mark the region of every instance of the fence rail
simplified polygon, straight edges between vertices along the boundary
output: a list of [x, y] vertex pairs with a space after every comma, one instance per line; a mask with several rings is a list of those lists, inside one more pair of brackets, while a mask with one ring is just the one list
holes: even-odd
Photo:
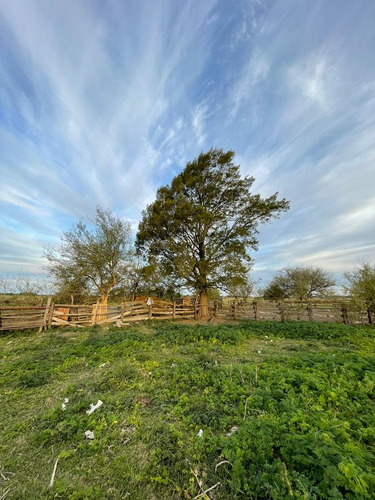
[[49, 298], [47, 304], [41, 307], [12, 307], [0, 308], [0, 331], [37, 328], [41, 331], [53, 326], [88, 327], [96, 324], [103, 325], [116, 323], [120, 326], [125, 323], [153, 319], [193, 319], [196, 315], [196, 309], [194, 304], [188, 305], [175, 302], [159, 301], [153, 301], [148, 305], [145, 300], [127, 302], [117, 305], [102, 305], [98, 303], [90, 305], [53, 304]]
[[226, 303], [219, 301], [215, 301], [211, 306], [213, 316], [222, 319], [236, 319], [265, 320], [284, 321], [289, 320], [300, 321], [331, 322], [349, 324], [375, 324], [375, 316], [374, 312], [367, 309], [365, 305], [360, 306], [358, 305], [354, 306], [350, 301], [344, 299], [328, 300], [313, 300], [307, 301], [285, 300], [279, 301], [257, 300], [233, 300]]
[[[90, 305], [52, 304], [50, 297], [45, 306], [21, 307], [12, 307], [0, 308], [0, 330], [14, 330], [36, 328], [40, 331], [45, 330], [52, 326], [84, 327], [94, 325], [107, 325], [115, 323], [121, 326], [126, 323], [154, 319], [193, 319], [199, 317], [199, 303], [194, 300], [189, 301], [171, 302], [159, 300], [149, 303], [145, 300], [138, 300], [130, 302], [124, 302], [118, 305], [102, 305], [98, 303]], [[322, 300], [300, 301], [285, 300], [281, 301], [251, 300], [238, 300], [222, 301], [218, 300], [210, 303], [209, 308], [211, 318], [226, 320], [232, 319], [245, 320], [267, 320], [284, 321], [288, 320], [324, 322], [341, 322], [347, 324], [375, 324], [375, 314], [364, 307], [354, 307], [350, 302], [343, 300]]]

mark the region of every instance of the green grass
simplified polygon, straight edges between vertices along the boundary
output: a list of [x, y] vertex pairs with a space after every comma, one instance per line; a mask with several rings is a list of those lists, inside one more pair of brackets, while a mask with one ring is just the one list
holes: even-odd
[[4, 294], [0, 293], [0, 307], [6, 308], [9, 307], [15, 307], [13, 306], [19, 307], [40, 306], [42, 302], [46, 303], [47, 296], [26, 293], [14, 294]]
[[[237, 322], [219, 325], [191, 325], [174, 322], [157, 322], [137, 325], [125, 330], [114, 327], [106, 329], [55, 330], [43, 335], [22, 332], [0, 337], [0, 473], [0, 499], [5, 492], [7, 499], [124, 499], [138, 500], [193, 498], [203, 490], [220, 483], [210, 494], [214, 499], [283, 499], [287, 498], [362, 499], [375, 497], [375, 333], [373, 329], [314, 323]], [[85, 410], [99, 399], [105, 403], [89, 417]], [[59, 461], [53, 488], [48, 487], [56, 457]], [[86, 429], [94, 432], [96, 438], [92, 442], [84, 437]], [[70, 399], [65, 412], [60, 408], [65, 397]], [[227, 436], [234, 425], [239, 430]]]

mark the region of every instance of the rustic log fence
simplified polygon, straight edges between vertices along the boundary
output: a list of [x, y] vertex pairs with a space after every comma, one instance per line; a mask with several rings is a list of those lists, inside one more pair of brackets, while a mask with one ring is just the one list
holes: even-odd
[[[174, 302], [159, 300], [152, 301], [138, 300], [130, 302], [124, 302], [118, 305], [102, 305], [98, 303], [88, 305], [54, 304], [49, 297], [46, 305], [29, 307], [0, 307], [0, 331], [38, 328], [40, 332], [54, 326], [85, 327], [95, 325], [103, 325], [116, 324], [120, 326], [134, 321], [176, 319], [197, 319], [199, 315], [199, 303], [194, 299], [189, 301], [183, 300]], [[255, 320], [331, 322], [349, 324], [375, 324], [375, 314], [364, 307], [354, 307], [349, 301], [341, 300], [322, 300], [300, 301], [286, 300], [280, 301], [250, 300], [215, 300], [209, 304], [210, 315], [211, 319], [226, 320]]]
[[320, 300], [314, 299], [306, 301], [286, 300], [279, 301], [259, 300], [247, 299], [249, 300], [214, 301], [210, 306], [214, 318], [226, 320], [233, 319], [247, 320], [300, 321], [331, 322], [349, 324], [369, 324], [371, 325], [375, 323], [375, 314], [364, 306], [354, 306], [348, 299], [332, 299]]
[[105, 325], [116, 323], [120, 326], [124, 324], [136, 321], [166, 319], [194, 319], [196, 315], [196, 308], [194, 303], [188, 305], [176, 302], [171, 302], [159, 300], [148, 303], [144, 300], [125, 302], [118, 305], [102, 305], [98, 303], [90, 305], [60, 304], [53, 304], [49, 298], [47, 304], [41, 307], [12, 307], [0, 308], [0, 330], [14, 330], [34, 328], [38, 328], [40, 332], [54, 326], [84, 327], [96, 325]]

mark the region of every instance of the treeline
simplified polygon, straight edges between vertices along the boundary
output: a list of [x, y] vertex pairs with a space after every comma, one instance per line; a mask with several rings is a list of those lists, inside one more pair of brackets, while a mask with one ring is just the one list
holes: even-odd
[[[82, 303], [96, 296], [102, 305], [111, 300], [130, 298], [139, 295], [153, 295], [175, 299], [183, 290], [199, 298], [201, 318], [207, 318], [209, 299], [222, 294], [246, 298], [255, 292], [250, 277], [252, 262], [250, 252], [258, 249], [258, 226], [277, 218], [289, 209], [289, 201], [278, 198], [278, 192], [266, 198], [251, 191], [255, 178], [248, 176], [241, 177], [239, 166], [234, 164], [234, 152], [212, 149], [187, 164], [183, 171], [174, 178], [170, 184], [159, 188], [154, 202], [147, 206], [142, 214], [135, 240], [132, 236], [130, 225], [127, 221], [98, 207], [95, 218], [90, 224], [80, 221], [62, 235], [60, 247], [46, 249], [47, 269], [57, 291], [56, 302], [74, 301]], [[335, 282], [330, 274], [317, 267], [291, 267], [280, 270], [261, 294], [268, 299], [325, 297], [332, 292]], [[375, 308], [375, 268], [369, 263], [364, 263], [345, 276], [345, 291], [356, 299], [364, 301], [368, 307]]]
[[[308, 267], [298, 266], [296, 267], [286, 267], [276, 274], [271, 281], [261, 292], [262, 298], [270, 300], [276, 300], [289, 299], [306, 300], [314, 298], [325, 298], [332, 297], [335, 293], [335, 288], [338, 284], [331, 274], [320, 267]], [[369, 313], [375, 313], [375, 266], [368, 262], [363, 262], [351, 271], [344, 274], [342, 288], [345, 294], [350, 297], [355, 306], [356, 301], [360, 307], [365, 306]]]

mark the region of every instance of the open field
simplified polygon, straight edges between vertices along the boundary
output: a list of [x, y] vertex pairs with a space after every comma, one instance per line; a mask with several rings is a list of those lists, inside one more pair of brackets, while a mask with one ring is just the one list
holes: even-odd
[[[178, 498], [192, 499], [212, 487], [205, 498], [220, 499], [305, 498], [356, 499], [375, 498], [375, 332], [372, 328], [319, 323], [239, 322], [224, 324], [195, 324], [159, 321], [133, 325], [127, 329], [94, 327], [78, 330], [54, 329], [40, 335], [23, 332], [0, 336], [0, 499], [103, 499], [160, 500]], [[104, 404], [88, 417], [86, 410], [100, 399]], [[49, 485], [57, 457], [58, 461], [53, 487]], [[93, 431], [95, 439], [84, 438], [87, 430]], [[65, 397], [69, 399], [64, 412], [61, 407]]]
[[22, 307], [23, 306], [38, 306], [47, 301], [47, 296], [43, 296], [34, 294], [6, 294], [0, 293], [0, 307], [18, 306]]

